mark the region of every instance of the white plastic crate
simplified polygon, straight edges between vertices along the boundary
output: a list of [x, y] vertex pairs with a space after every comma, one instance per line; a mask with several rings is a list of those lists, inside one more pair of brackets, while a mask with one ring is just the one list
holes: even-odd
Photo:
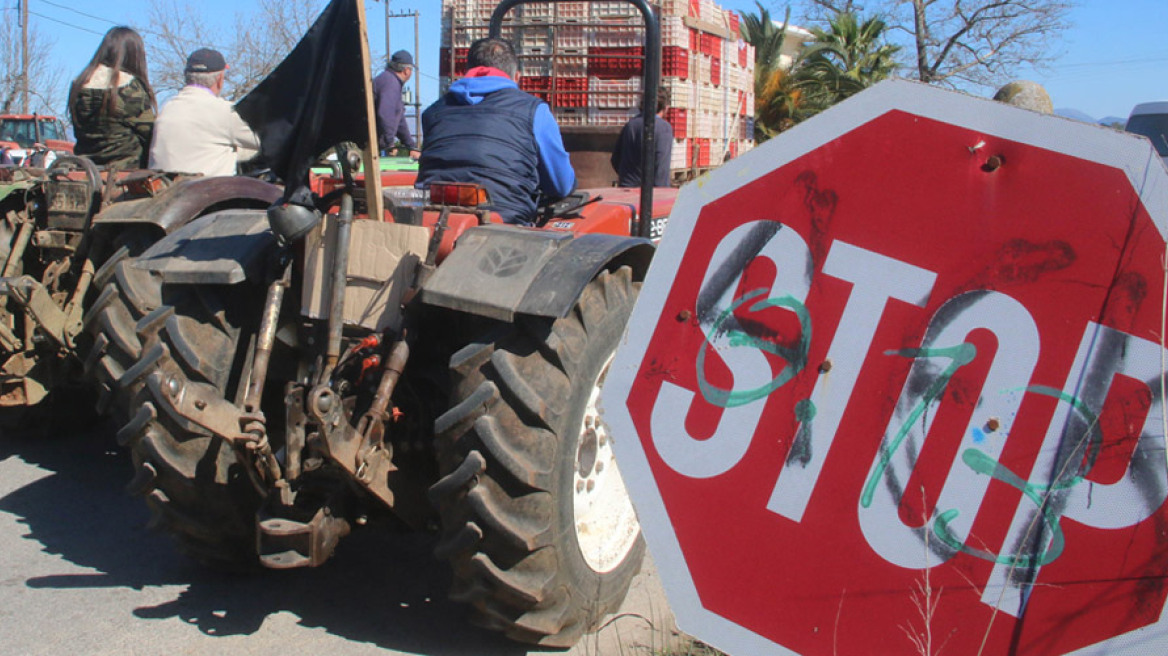
[[489, 34], [486, 28], [464, 28], [457, 28], [453, 31], [451, 41], [452, 46], [458, 48], [467, 48], [475, 41], [479, 39], [484, 38]]
[[639, 106], [641, 98], [641, 78], [632, 78], [625, 80], [606, 80], [593, 77], [589, 79], [589, 107], [601, 109], [634, 109]]
[[518, 18], [524, 22], [551, 22], [554, 16], [554, 3], [544, 2], [531, 2], [523, 4], [518, 7], [511, 10], [511, 13], [516, 14]]
[[660, 20], [662, 39], [662, 46], [677, 46], [688, 49], [689, 45], [689, 28], [686, 27], [681, 17], [673, 16], [666, 16]]
[[622, 127], [630, 119], [637, 114], [637, 109], [606, 109], [588, 108], [588, 121], [587, 125], [595, 127]]
[[663, 77], [661, 85], [670, 91], [670, 106], [688, 110], [697, 108], [698, 99], [696, 86], [690, 81], [681, 79], [674, 77]]
[[701, 16], [702, 20], [719, 25], [728, 25], [725, 12], [719, 4], [713, 0], [701, 0]]
[[520, 73], [521, 77], [549, 77], [553, 75], [552, 64], [550, 58], [521, 58], [519, 63]]
[[631, 18], [635, 17], [639, 18], [639, 11], [631, 4], [627, 2], [612, 0], [592, 0], [590, 4], [590, 17], [594, 19], [604, 20], [621, 19]]
[[557, 55], [553, 61], [553, 65], [554, 75], [558, 77], [587, 77], [587, 58], [583, 55]]
[[560, 127], [580, 127], [587, 126], [589, 114], [587, 108], [553, 108], [553, 115]]
[[678, 17], [687, 15], [688, 11], [688, 0], [662, 0], [660, 4], [662, 11], [662, 16], [671, 17]]
[[527, 25], [519, 29], [521, 36], [521, 49], [525, 51], [529, 49], [541, 49], [545, 52], [550, 52], [553, 44], [553, 35], [549, 27], [543, 26]]
[[567, 50], [584, 51], [589, 44], [589, 36], [584, 27], [580, 26], [571, 26], [561, 25], [556, 27], [554, 32], [556, 49], [561, 52]]
[[687, 152], [687, 143], [686, 139], [674, 139], [671, 154], [671, 160], [670, 168], [676, 170], [687, 168], [686, 156]]
[[590, 47], [636, 47], [644, 44], [643, 29], [630, 25], [613, 25], [615, 26], [596, 27], [589, 29], [588, 42]]
[[586, 22], [589, 17], [589, 2], [559, 2], [554, 4], [556, 19], [557, 22]]

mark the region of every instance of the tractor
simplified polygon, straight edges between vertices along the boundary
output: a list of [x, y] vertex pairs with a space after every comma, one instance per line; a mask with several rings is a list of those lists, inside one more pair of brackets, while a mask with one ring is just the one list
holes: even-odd
[[[478, 185], [433, 183], [428, 189], [387, 188], [382, 216], [369, 216], [369, 199], [352, 180], [356, 157], [341, 156], [343, 186], [316, 200], [316, 209], [280, 203], [266, 210], [229, 209], [201, 216], [157, 242], [138, 257], [118, 261], [103, 290], [105, 324], [98, 340], [134, 357], [114, 383], [129, 418], [117, 440], [131, 451], [136, 474], [127, 489], [145, 499], [158, 526], [188, 555], [220, 568], [297, 568], [325, 563], [342, 537], [373, 522], [437, 534], [435, 554], [453, 567], [452, 598], [470, 604], [475, 622], [523, 642], [567, 648], [620, 606], [645, 554], [639, 525], [613, 456], [612, 440], [597, 410], [598, 394], [655, 250], [650, 234], [660, 232], [677, 191], [653, 189], [653, 142], [651, 129], [645, 137], [643, 188], [587, 190], [545, 208], [538, 228], [502, 224]], [[645, 0], [630, 0], [646, 22], [644, 108], [652, 110], [659, 84], [660, 33], [656, 17]], [[526, 0], [504, 0], [493, 12], [490, 30], [497, 37], [506, 11]]]
[[[120, 334], [116, 327], [119, 318], [106, 312], [107, 300], [98, 294], [113, 274], [117, 263], [199, 215], [227, 207], [265, 207], [281, 195], [279, 187], [251, 178], [206, 179], [159, 172], [101, 170], [85, 157], [61, 153], [48, 168], [0, 167], [0, 294], [0, 417], [7, 426], [24, 425], [51, 413], [44, 412], [66, 392], [99, 387], [98, 410], [112, 408], [115, 391], [110, 385], [132, 361], [125, 357], [123, 345], [105, 340]], [[112, 322], [106, 331], [96, 326]]]

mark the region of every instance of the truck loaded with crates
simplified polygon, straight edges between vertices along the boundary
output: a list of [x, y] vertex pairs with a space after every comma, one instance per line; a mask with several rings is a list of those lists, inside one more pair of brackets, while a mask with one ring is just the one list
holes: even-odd
[[[639, 112], [644, 61], [643, 23], [630, 3], [614, 0], [532, 3], [517, 8], [504, 21], [501, 35], [512, 40], [520, 57], [520, 88], [548, 102], [559, 125], [582, 187], [610, 186], [616, 178], [607, 160], [623, 125]], [[671, 176], [675, 183], [692, 178], [753, 147], [754, 93], [753, 89], [754, 49], [741, 38], [739, 16], [709, 0], [656, 0], [650, 3], [659, 19], [661, 31], [661, 85], [670, 91], [670, 107], [664, 116], [673, 129]], [[439, 73], [443, 90], [465, 73], [467, 52], [472, 42], [487, 35], [487, 23], [495, 4], [489, 0], [444, 0]]]

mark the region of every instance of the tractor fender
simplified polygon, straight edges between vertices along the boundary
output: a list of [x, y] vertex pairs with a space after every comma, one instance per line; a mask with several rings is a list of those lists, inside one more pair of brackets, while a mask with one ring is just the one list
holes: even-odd
[[469, 229], [462, 235], [453, 251], [426, 281], [422, 290], [422, 303], [506, 321], [523, 314], [559, 318], [567, 315], [588, 283], [602, 270], [629, 264], [635, 280], [643, 280], [655, 248], [648, 239], [604, 234], [574, 234], [495, 225]]
[[102, 210], [93, 220], [94, 226], [120, 226], [153, 225], [161, 229], [164, 234], [169, 234], [198, 216], [226, 208], [246, 208], [261, 209], [270, 206], [283, 195], [281, 188], [255, 178], [232, 176], [228, 177], [196, 177], [177, 181], [158, 196], [114, 203]]
[[160, 277], [163, 284], [201, 284], [233, 285], [244, 281], [262, 279], [269, 254], [276, 248], [276, 240], [269, 227], [266, 210], [248, 209], [227, 209], [202, 216], [179, 228], [154, 244], [133, 261], [133, 267], [148, 271]]

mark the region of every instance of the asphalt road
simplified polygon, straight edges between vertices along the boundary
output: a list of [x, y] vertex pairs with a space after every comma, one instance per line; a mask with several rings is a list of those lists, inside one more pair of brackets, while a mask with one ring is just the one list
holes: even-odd
[[514, 656], [541, 653], [593, 656], [649, 654], [674, 638], [673, 621], [651, 562], [647, 562], [621, 612], [602, 630], [568, 651], [536, 652], [468, 624], [463, 608], [445, 598], [449, 577], [446, 566], [432, 557], [430, 538], [369, 528], [344, 539], [331, 562], [318, 569], [264, 572], [239, 578], [209, 571], [177, 554], [167, 537], [148, 530], [145, 504], [123, 492], [130, 477], [129, 456], [115, 444], [112, 431], [104, 427], [45, 436], [28, 433], [0, 433], [0, 654], [152, 655], [157, 654], [334, 654]]

